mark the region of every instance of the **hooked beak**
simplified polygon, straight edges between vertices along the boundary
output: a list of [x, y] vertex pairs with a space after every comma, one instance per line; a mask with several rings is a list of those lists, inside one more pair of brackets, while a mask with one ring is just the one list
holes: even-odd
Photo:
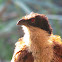
[[18, 21], [16, 25], [22, 25], [22, 24], [24, 21], [24, 19], [22, 19]]

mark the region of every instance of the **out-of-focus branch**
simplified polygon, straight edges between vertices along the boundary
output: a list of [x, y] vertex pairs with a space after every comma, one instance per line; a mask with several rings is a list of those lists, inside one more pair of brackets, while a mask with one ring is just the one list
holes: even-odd
[[6, 25], [1, 31], [0, 29], [0, 36], [2, 36], [4, 34], [10, 33], [16, 25], [17, 21], [15, 20], [11, 21], [10, 21], [8, 25], [7, 23], [7, 27]]
[[3, 20], [5, 20], [10, 17], [6, 16], [6, 18], [4, 17], [3, 16], [4, 13], [6, 12], [8, 5], [12, 3], [11, 0], [9, 0], [4, 4], [0, 5], [0, 18]]
[[0, 58], [0, 62], [11, 62], [7, 60], [1, 60]]
[[8, 5], [11, 4], [11, 0], [9, 0], [3, 5], [1, 5], [0, 11], [0, 15], [1, 17], [6, 10]]
[[0, 18], [6, 10], [7, 6], [6, 8], [6, 5], [3, 6], [2, 4], [0, 7], [3, 7], [1, 8], [0, 9], [1, 9], [0, 12]]
[[[49, 8], [57, 11], [62, 11], [62, 8], [57, 6], [54, 4], [49, 1], [51, 0], [47, 1], [43, 1], [33, 0], [22, 0], [26, 3], [28, 3], [38, 5], [42, 7], [49, 7]], [[55, 9], [53, 9], [53, 8], [54, 8]], [[59, 10], [59, 9], [60, 9], [61, 10]]]
[[48, 19], [53, 19], [58, 20], [62, 20], [62, 15], [55, 15], [47, 14]]
[[16, 0], [17, 1], [13, 0], [13, 3], [20, 7], [21, 8], [22, 8], [25, 13], [29, 14], [29, 13], [33, 11], [23, 2], [22, 1], [22, 0], [20, 2]]
[[10, 13], [9, 13], [5, 15], [2, 16], [2, 20], [5, 21], [9, 20], [10, 19], [15, 18], [19, 16], [16, 12], [12, 12]]

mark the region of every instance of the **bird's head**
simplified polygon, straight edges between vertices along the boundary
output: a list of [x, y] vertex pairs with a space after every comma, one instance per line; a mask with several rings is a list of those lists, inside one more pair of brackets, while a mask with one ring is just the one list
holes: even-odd
[[37, 27], [46, 31], [50, 34], [52, 33], [52, 29], [48, 21], [48, 18], [43, 14], [33, 13], [29, 13], [31, 14], [27, 15], [20, 20], [18, 21], [17, 25], [20, 25], [31, 26]]

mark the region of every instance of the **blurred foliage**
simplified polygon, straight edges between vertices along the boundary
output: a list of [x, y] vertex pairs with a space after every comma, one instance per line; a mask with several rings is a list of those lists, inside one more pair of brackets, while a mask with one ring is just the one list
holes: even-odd
[[23, 36], [23, 32], [20, 27], [21, 26], [16, 26], [17, 21], [20, 19], [21, 19], [21, 17], [27, 14], [28, 14], [33, 11], [34, 12], [44, 14], [46, 14], [53, 29], [53, 33], [58, 35], [62, 36], [62, 1], [60, 0], [0, 0], [0, 60], [2, 62], [1, 60], [11, 60], [14, 48], [15, 44], [14, 46], [15, 43], [18, 39], [19, 38]]
[[2, 1], [4, 0], [0, 0], [0, 3], [4, 2]]

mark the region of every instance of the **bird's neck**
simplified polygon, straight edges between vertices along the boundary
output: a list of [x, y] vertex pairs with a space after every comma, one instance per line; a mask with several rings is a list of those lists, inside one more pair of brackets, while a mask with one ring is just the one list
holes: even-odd
[[[29, 27], [23, 26], [22, 26], [25, 33], [24, 37], [23, 38], [24, 41], [28, 48], [28, 50], [30, 53], [31, 51], [35, 59], [34, 62], [42, 62], [42, 61], [46, 62], [47, 59], [49, 59], [47, 60], [51, 59], [53, 53], [52, 50], [51, 44], [48, 40], [49, 38], [49, 34], [45, 31], [39, 28], [30, 26]], [[50, 56], [48, 57], [46, 56], [49, 56], [46, 54], [50, 54]], [[49, 53], [49, 48], [51, 51]], [[45, 61], [44, 58], [46, 58], [47, 57], [47, 58]], [[41, 61], [41, 59], [42, 59], [42, 60]], [[48, 62], [49, 62], [50, 61], [48, 61]]]
[[[22, 28], [23, 26], [23, 30], [25, 34], [24, 35], [23, 39], [28, 47], [30, 42], [30, 45], [32, 43], [37, 44], [35, 43], [40, 44], [42, 43], [43, 46], [45, 44], [45, 42], [48, 43], [46, 42], [49, 38], [49, 34], [45, 31], [39, 28], [31, 26], [28, 27], [23, 25]], [[41, 42], [41, 40], [42, 40], [42, 41]], [[43, 44], [43, 43], [44, 43], [44, 44]]]

